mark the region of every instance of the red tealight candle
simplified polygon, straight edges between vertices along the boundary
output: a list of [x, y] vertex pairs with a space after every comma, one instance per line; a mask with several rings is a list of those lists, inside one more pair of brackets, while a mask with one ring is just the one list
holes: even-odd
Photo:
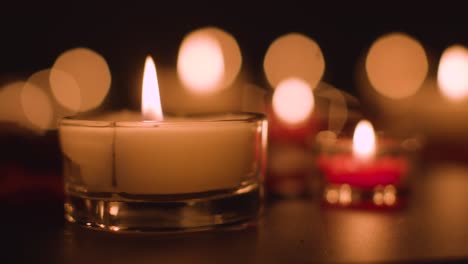
[[[317, 160], [317, 164], [318, 168], [322, 173], [327, 184], [336, 186], [345, 185], [350, 186], [344, 189], [354, 190], [362, 192], [369, 192], [372, 198], [373, 192], [390, 185], [393, 190], [403, 185], [409, 170], [409, 162], [406, 156], [400, 155], [401, 153], [399, 144], [388, 139], [382, 138], [377, 142], [375, 134], [370, 121], [361, 121], [357, 126], [354, 133], [353, 140], [339, 139], [335, 142], [329, 151], [325, 151], [320, 154]], [[351, 199], [347, 199], [341, 204], [351, 203]], [[351, 197], [351, 194], [346, 194], [347, 197]], [[377, 197], [373, 197], [375, 203]]]
[[337, 154], [339, 155], [327, 156], [320, 156], [318, 162], [319, 168], [324, 174], [328, 183], [339, 184], [348, 184], [357, 187], [366, 189], [373, 188], [379, 185], [399, 185], [402, 178], [406, 173], [408, 165], [406, 160], [402, 158], [392, 157], [381, 157], [371, 161], [362, 161], [357, 159], [351, 155], [347, 154]]
[[307, 179], [313, 165], [310, 158], [306, 143], [309, 137], [313, 137], [318, 132], [318, 125], [317, 118], [314, 112], [314, 100], [312, 89], [306, 81], [298, 78], [289, 78], [280, 82], [275, 89], [271, 102], [268, 106], [267, 113], [269, 120], [269, 149], [268, 158], [269, 158], [266, 184], [268, 192], [283, 197], [295, 197], [303, 195], [308, 191]]

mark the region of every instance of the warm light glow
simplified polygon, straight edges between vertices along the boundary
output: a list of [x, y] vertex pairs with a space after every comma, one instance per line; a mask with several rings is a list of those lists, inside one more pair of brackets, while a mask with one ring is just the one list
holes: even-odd
[[[27, 82], [40, 88], [50, 99], [52, 110], [52, 118], [49, 129], [56, 128], [60, 119], [66, 116], [70, 116], [76, 114], [80, 109], [80, 103], [79, 88], [71, 75], [59, 70], [53, 70], [45, 69], [35, 73], [28, 78]], [[55, 90], [55, 92], [59, 92], [54, 94], [54, 87], [52, 87], [50, 83], [51, 75], [53, 74], [64, 81], [60, 84], [67, 87], [64, 89]], [[62, 102], [68, 103], [68, 107], [61, 103]], [[65, 98], [65, 101], [61, 100]]]
[[334, 188], [328, 188], [325, 193], [325, 197], [327, 201], [328, 202], [332, 204], [336, 204], [339, 200], [339, 193], [338, 189]]
[[367, 120], [361, 120], [356, 127], [353, 138], [353, 152], [358, 158], [366, 159], [370, 158], [374, 155], [376, 147], [376, 140], [374, 130], [372, 124]]
[[113, 216], [117, 216], [119, 212], [119, 206], [117, 205], [111, 205], [109, 208], [109, 214]]
[[177, 73], [185, 88], [192, 93], [201, 94], [211, 94], [228, 87], [234, 80], [238, 74], [240, 69], [242, 59], [239, 47], [233, 36], [222, 30], [214, 27], [200, 29], [192, 32], [186, 36], [182, 42], [178, 55], [177, 66]]
[[387, 185], [384, 189], [383, 199], [386, 205], [391, 206], [395, 204], [396, 200], [396, 188], [392, 185]]
[[325, 68], [325, 61], [321, 50], [319, 46], [315, 41], [304, 35], [297, 33], [291, 33], [280, 37], [273, 42], [268, 49], [264, 59], [264, 70], [267, 78], [270, 84], [273, 88], [277, 87], [281, 81], [292, 76], [300, 78], [308, 83], [311, 88], [315, 88], [317, 84], [322, 78]]
[[163, 115], [160, 97], [159, 88], [155, 64], [152, 58], [149, 55], [146, 59], [145, 64], [143, 77], [142, 90], [142, 109], [143, 119], [146, 121], [163, 121]]
[[222, 51], [217, 40], [210, 36], [199, 36], [199, 34], [187, 39], [182, 44], [179, 53], [178, 62], [177, 66], [179, 75], [185, 86], [194, 92], [201, 93], [206, 93], [215, 90], [222, 80], [224, 73], [224, 61]]
[[40, 88], [33, 84], [28, 82], [24, 86], [22, 90], [20, 95], [22, 108], [27, 118], [32, 125], [37, 128], [41, 130], [45, 130], [50, 128], [52, 119], [53, 111], [51, 103], [49, 98], [45, 92]]
[[367, 56], [365, 65], [368, 78], [371, 84], [376, 91], [385, 96], [394, 99], [399, 99], [408, 97], [416, 93], [426, 78], [428, 71], [428, 60], [423, 47], [418, 41], [407, 35], [402, 33], [392, 33], [379, 38], [374, 42], [369, 51]]
[[290, 124], [298, 124], [304, 121], [309, 117], [313, 110], [314, 104], [314, 98], [310, 86], [303, 80], [295, 78], [291, 78], [283, 81], [279, 84], [274, 93], [272, 103], [274, 112], [280, 120]]
[[[56, 97], [59, 103], [68, 108], [74, 108], [77, 103], [75, 96], [79, 96], [79, 100], [80, 112], [91, 110], [97, 108], [103, 101], [109, 91], [111, 82], [111, 75], [106, 60], [99, 54], [87, 48], [75, 48], [65, 52], [58, 57], [53, 66], [50, 76], [50, 82], [54, 96]], [[68, 73], [75, 80], [76, 84], [71, 79], [62, 74], [62, 72]], [[76, 87], [76, 85], [79, 87], [79, 92]]]
[[438, 74], [437, 78], [440, 89], [443, 95], [452, 100], [460, 100], [468, 96], [468, 50], [462, 46], [456, 45], [448, 48], [444, 51], [442, 55], [439, 63]]
[[72, 75], [64, 71], [57, 69], [52, 69], [49, 74], [50, 83], [50, 87], [52, 94], [57, 102], [63, 107], [71, 111], [76, 112], [80, 111], [81, 101], [81, 91], [79, 86], [77, 82]]
[[374, 204], [379, 206], [383, 205], [384, 200], [383, 195], [381, 191], [376, 191], [373, 195], [373, 200]]
[[29, 123], [26, 119], [23, 113], [20, 101], [20, 96], [22, 88], [25, 83], [21, 81], [17, 81], [8, 84], [0, 88], [0, 120], [5, 121], [12, 122], [24, 127], [27, 127]]
[[342, 205], [347, 205], [351, 203], [352, 201], [352, 190], [349, 184], [343, 184], [340, 186], [339, 193], [339, 203]]

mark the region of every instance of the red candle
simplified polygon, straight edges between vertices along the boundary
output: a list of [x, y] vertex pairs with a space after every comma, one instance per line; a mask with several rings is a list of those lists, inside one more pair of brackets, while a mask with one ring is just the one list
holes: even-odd
[[[391, 155], [384, 151], [398, 146], [396, 143], [389, 140], [381, 139], [377, 144], [372, 125], [367, 121], [361, 121], [356, 128], [352, 142], [349, 140], [340, 139], [334, 144], [342, 149], [330, 154], [322, 153], [318, 158], [318, 168], [323, 174], [327, 182], [333, 184], [347, 184], [353, 187], [364, 189], [372, 189], [378, 186], [384, 186], [389, 185], [398, 186], [403, 182], [408, 170], [408, 161], [405, 156]], [[352, 146], [352, 152], [348, 149]], [[345, 151], [347, 146], [348, 151]]]
[[289, 78], [280, 82], [276, 88], [272, 97], [271, 102], [266, 109], [269, 121], [269, 148], [268, 152], [269, 166], [267, 171], [266, 186], [269, 193], [282, 197], [298, 197], [306, 194], [308, 190], [308, 183], [309, 175], [313, 166], [311, 157], [307, 147], [307, 142], [309, 138], [313, 138], [318, 131], [318, 119], [314, 107], [314, 99], [312, 89], [306, 81], [296, 78]]
[[399, 185], [407, 171], [407, 161], [403, 158], [384, 156], [368, 161], [364, 161], [357, 159], [352, 155], [348, 154], [336, 154], [338, 155], [326, 156], [324, 155], [319, 157], [318, 164], [320, 170], [322, 171], [326, 178], [327, 182], [335, 184], [348, 184], [351, 186], [367, 189], [371, 189], [379, 185]]

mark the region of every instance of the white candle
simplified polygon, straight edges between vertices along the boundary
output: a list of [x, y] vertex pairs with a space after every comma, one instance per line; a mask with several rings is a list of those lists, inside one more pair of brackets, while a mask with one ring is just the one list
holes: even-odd
[[[107, 191], [135, 194], [170, 194], [193, 193], [236, 188], [257, 181], [261, 172], [262, 148], [266, 142], [265, 120], [262, 115], [252, 114], [225, 114], [209, 117], [171, 118], [162, 115], [156, 76], [154, 65], [149, 67], [147, 61], [144, 80], [142, 114], [125, 111], [103, 117], [104, 121], [64, 120], [60, 127], [60, 138], [63, 152], [73, 165], [74, 171], [68, 172], [67, 182], [92, 192]], [[148, 74], [154, 74], [148, 78]], [[153, 71], [148, 73], [148, 69]], [[157, 90], [147, 90], [152, 88]]]

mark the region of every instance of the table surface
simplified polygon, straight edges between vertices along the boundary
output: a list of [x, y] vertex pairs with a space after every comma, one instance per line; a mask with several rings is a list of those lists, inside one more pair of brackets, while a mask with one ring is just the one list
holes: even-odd
[[230, 230], [171, 235], [139, 235], [117, 234], [88, 230], [65, 222], [62, 216], [63, 212], [59, 204], [41, 206], [37, 204], [28, 206], [1, 205], [2, 217], [0, 221], [5, 231], [3, 238], [8, 250], [1, 250], [7, 263], [155, 263], [211, 263], [215, 262], [232, 263], [372, 263], [450, 263], [468, 261], [468, 204], [465, 199], [468, 188], [468, 167], [450, 164], [429, 167], [426, 172], [414, 179], [406, 207], [396, 210], [345, 209], [323, 207], [318, 199], [296, 199], [269, 201], [263, 214], [256, 225], [242, 230]]

